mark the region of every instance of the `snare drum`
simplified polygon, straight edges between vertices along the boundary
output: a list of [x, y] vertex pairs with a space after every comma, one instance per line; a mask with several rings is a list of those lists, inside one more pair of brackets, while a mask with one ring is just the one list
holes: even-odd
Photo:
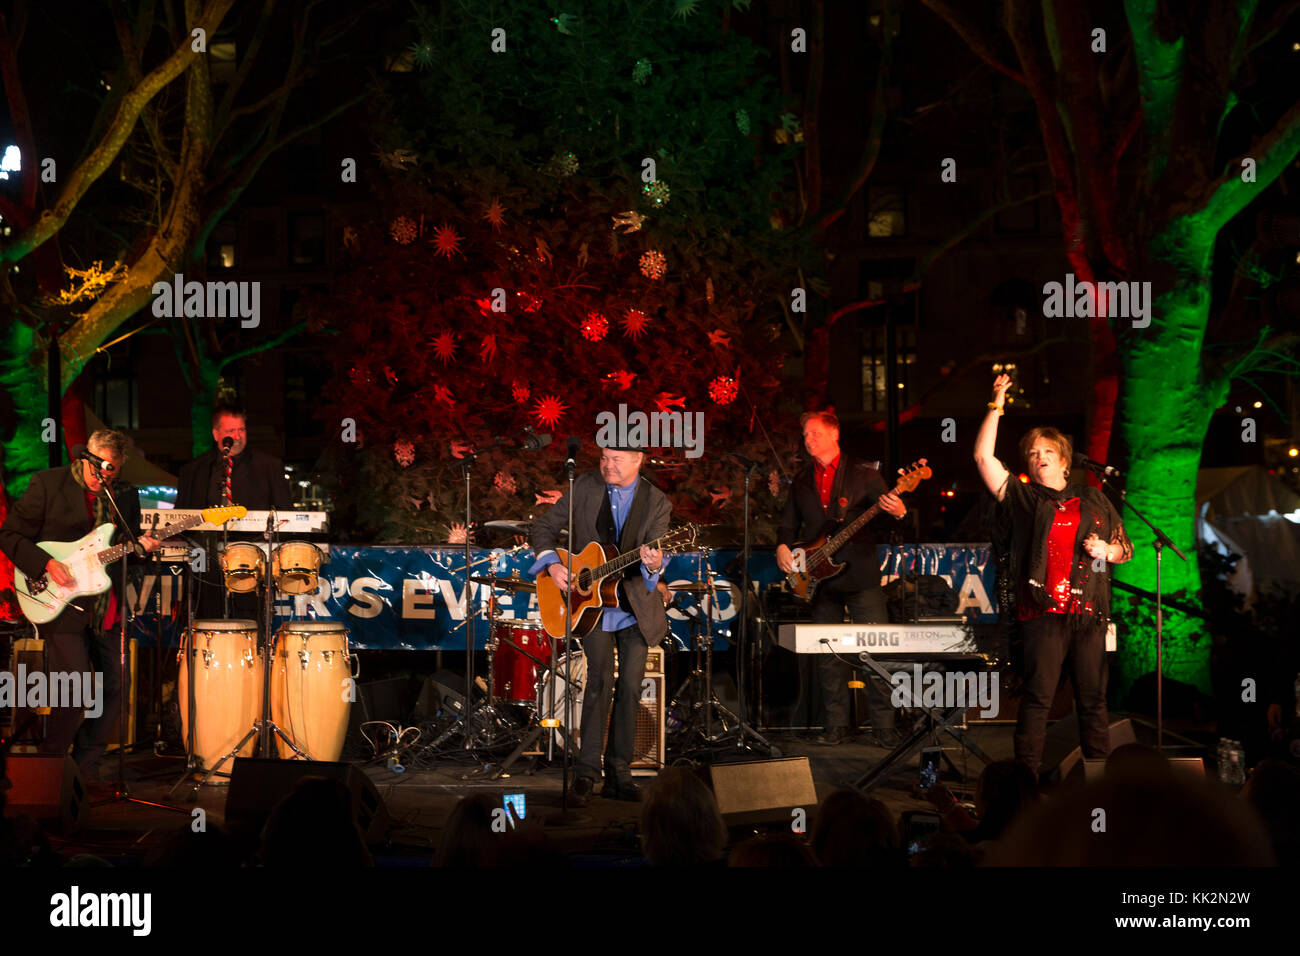
[[254, 591], [265, 577], [266, 564], [264, 554], [256, 545], [245, 542], [229, 543], [220, 558], [226, 588], [233, 593], [245, 593]]
[[506, 618], [495, 618], [491, 625], [491, 637], [496, 646], [493, 668], [493, 695], [505, 703], [527, 706], [535, 706], [537, 674], [550, 665], [551, 641], [539, 620], [521, 620]]
[[287, 595], [294, 595], [314, 593], [317, 589], [319, 572], [323, 557], [319, 548], [310, 542], [292, 541], [283, 544], [276, 548], [272, 557], [272, 576], [278, 590]]
[[[302, 621], [284, 624], [278, 632], [272, 677], [272, 719], [312, 761], [337, 761], [342, 751], [354, 685], [353, 658], [349, 653], [346, 626], [336, 621]], [[276, 738], [281, 757], [288, 759], [297, 756], [284, 741]]]
[[[188, 693], [193, 672], [194, 718], [194, 737], [190, 751], [200, 768], [210, 771], [251, 730], [261, 714], [263, 679], [262, 659], [257, 650], [257, 625], [251, 620], [196, 620], [188, 643], [189, 653], [187, 662], [183, 651], [178, 678], [178, 697], [184, 739], [190, 747], [190, 710]], [[238, 756], [251, 756], [258, 740], [254, 735], [239, 751]], [[229, 775], [233, 762], [227, 760], [221, 771]], [[214, 784], [227, 781], [213, 777]]]

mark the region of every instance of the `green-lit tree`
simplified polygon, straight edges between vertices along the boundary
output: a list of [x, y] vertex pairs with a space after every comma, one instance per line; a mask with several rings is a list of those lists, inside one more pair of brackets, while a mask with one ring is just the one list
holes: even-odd
[[[1218, 245], [1232, 220], [1279, 179], [1300, 151], [1300, 104], [1292, 66], [1268, 62], [1282, 26], [1298, 5], [1219, 0], [1196, 5], [1126, 0], [1121, 7], [1071, 0], [1005, 0], [999, 5], [1004, 35], [985, 31], [986, 6], [923, 0], [964, 38], [972, 51], [1004, 76], [1024, 85], [1032, 98], [1062, 217], [1069, 261], [1079, 280], [1151, 282], [1152, 322], [1143, 329], [1128, 319], [1092, 319], [1094, 382], [1087, 454], [1101, 461], [1120, 453], [1128, 460], [1127, 494], [1190, 555], [1194, 547], [1194, 496], [1201, 451], [1212, 413], [1224, 403], [1234, 379], [1287, 365], [1269, 329], [1229, 328], [1216, 321], [1221, 314], [1242, 318], [1243, 311], [1215, 298], [1214, 271], [1237, 266]], [[1166, 614], [1165, 673], [1209, 690], [1210, 640], [1194, 617]], [[1125, 624], [1119, 659], [1123, 686], [1154, 670], [1153, 611], [1148, 603], [1116, 596]], [[1126, 517], [1137, 559], [1118, 569], [1117, 579], [1151, 590], [1155, 584], [1150, 532], [1130, 516]], [[1163, 581], [1165, 594], [1197, 599], [1200, 578], [1194, 556], [1185, 564], [1167, 553]], [[1243, 283], [1235, 283], [1234, 302], [1243, 296]], [[1112, 412], [1119, 444], [1111, 443]]]

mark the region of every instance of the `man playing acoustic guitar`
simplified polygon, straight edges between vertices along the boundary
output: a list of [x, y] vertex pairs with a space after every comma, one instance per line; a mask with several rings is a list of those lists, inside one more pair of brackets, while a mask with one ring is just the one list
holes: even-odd
[[[666, 559], [661, 550], [644, 546], [667, 534], [673, 506], [663, 492], [639, 475], [645, 455], [637, 449], [603, 448], [598, 472], [585, 472], [574, 480], [573, 541], [565, 543], [575, 555], [592, 542], [617, 543], [620, 554], [639, 547], [640, 561], [631, 565], [617, 585], [618, 606], [603, 609], [599, 625], [581, 639], [588, 669], [579, 726], [580, 738], [573, 797], [578, 807], [587, 804], [602, 773], [601, 748], [612, 698], [614, 707], [604, 758], [604, 797], [632, 801], [640, 800], [640, 790], [630, 777], [637, 713], [648, 648], [659, 644], [667, 634], [667, 620], [663, 601], [655, 590]], [[531, 542], [538, 557], [530, 572], [549, 574], [561, 591], [568, 592], [568, 573], [556, 553], [560, 532], [568, 526], [568, 499], [566, 494], [534, 522]], [[613, 676], [615, 646], [619, 665], [617, 685]]]

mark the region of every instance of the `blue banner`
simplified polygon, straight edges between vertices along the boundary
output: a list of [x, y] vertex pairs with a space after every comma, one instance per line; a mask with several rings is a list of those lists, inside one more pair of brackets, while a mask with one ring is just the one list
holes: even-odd
[[[276, 624], [303, 619], [342, 621], [348, 628], [351, 647], [363, 650], [464, 650], [466, 637], [464, 551], [459, 548], [329, 546], [316, 593], [291, 597], [277, 593]], [[922, 544], [880, 548], [882, 586], [905, 572], [945, 577], [958, 597], [955, 612], [986, 621], [995, 620], [993, 567], [988, 544]], [[471, 582], [470, 600], [474, 613], [474, 645], [482, 650], [490, 634], [489, 612], [499, 617], [521, 619], [538, 617], [535, 593], [497, 591], [496, 607], [488, 608], [492, 590], [488, 585]], [[528, 576], [534, 558], [531, 551], [510, 552], [471, 549], [472, 576]], [[156, 642], [158, 576], [146, 575], [138, 589], [133, 583], [127, 591], [133, 607], [143, 594], [145, 610], [135, 619], [133, 635], [148, 646]], [[738, 593], [724, 589], [711, 613], [715, 649], [725, 650], [737, 615]], [[662, 579], [670, 586], [703, 578], [703, 554], [695, 552], [672, 555]], [[751, 554], [750, 575], [755, 598], [781, 578], [772, 550]], [[669, 610], [671, 632], [682, 647], [688, 646], [691, 631], [688, 612]], [[722, 573], [738, 555], [735, 550], [710, 552], [709, 561], [717, 584], [733, 584]], [[165, 574], [160, 585], [163, 605], [170, 609], [179, 591], [178, 576]], [[680, 601], [686, 611], [703, 606], [700, 595], [686, 595]], [[170, 615], [163, 622], [163, 642], [175, 643]]]

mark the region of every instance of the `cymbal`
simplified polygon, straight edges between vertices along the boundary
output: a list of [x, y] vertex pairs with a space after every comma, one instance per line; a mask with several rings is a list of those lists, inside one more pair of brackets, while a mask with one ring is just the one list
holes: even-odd
[[[669, 590], [673, 592], [696, 593], [705, 593], [710, 589], [706, 582], [698, 582], [676, 585], [670, 585]], [[712, 587], [719, 591], [729, 591], [734, 589], [732, 585], [719, 583]]]
[[705, 547], [711, 549], [720, 549], [733, 547], [739, 547], [742, 543], [742, 535], [741, 530], [731, 525], [703, 525], [697, 526], [697, 532], [695, 542], [696, 547]]
[[512, 520], [507, 520], [506, 519], [489, 521], [484, 523], [484, 528], [489, 529], [509, 532], [516, 534], [526, 535], [530, 533], [532, 526], [532, 521]]
[[478, 576], [471, 576], [470, 580], [477, 583], [487, 584], [494, 588], [515, 592], [532, 592], [536, 591], [536, 585], [533, 581], [529, 581], [516, 577]]

